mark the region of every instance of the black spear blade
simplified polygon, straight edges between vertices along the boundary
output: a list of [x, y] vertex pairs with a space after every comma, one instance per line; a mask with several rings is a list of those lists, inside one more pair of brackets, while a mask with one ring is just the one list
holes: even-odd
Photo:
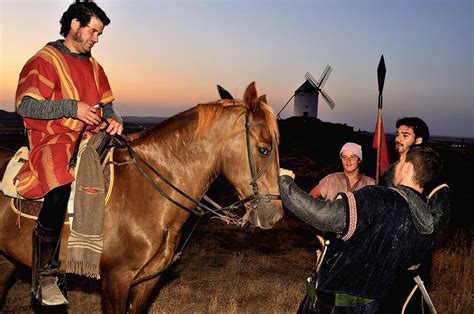
[[384, 83], [385, 79], [386, 69], [383, 54], [380, 59], [379, 64], [377, 70], [378, 81], [379, 95], [382, 95], [383, 91]]
[[222, 86], [218, 85], [217, 86], [218, 92], [222, 100], [227, 99], [227, 100], [231, 100], [234, 99], [232, 95], [225, 89]]

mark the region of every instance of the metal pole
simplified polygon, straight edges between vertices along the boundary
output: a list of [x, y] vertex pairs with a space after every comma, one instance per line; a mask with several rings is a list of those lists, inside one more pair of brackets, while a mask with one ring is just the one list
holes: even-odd
[[427, 303], [431, 313], [433, 314], [437, 314], [437, 312], [431, 299], [424, 285], [424, 284], [419, 275], [418, 275], [414, 277], [414, 280], [418, 286], [421, 292], [426, 303]]
[[279, 118], [280, 120], [280, 114], [285, 108], [291, 100], [295, 95], [293, 93], [293, 95], [287, 102], [283, 107], [278, 113], [276, 116], [278, 120]]

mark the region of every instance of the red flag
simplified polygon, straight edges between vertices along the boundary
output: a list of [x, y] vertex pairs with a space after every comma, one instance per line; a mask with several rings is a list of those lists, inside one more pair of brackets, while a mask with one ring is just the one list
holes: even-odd
[[[384, 130], [382, 117], [379, 111], [377, 121], [379, 121], [376, 125], [375, 131], [374, 134], [373, 145], [372, 143], [373, 148], [377, 149], [377, 142], [378, 132], [380, 128], [380, 132], [381, 130], [380, 140], [379, 159], [379, 163], [380, 175], [382, 175], [388, 167], [390, 162], [389, 163], [389, 159], [387, 147], [385, 134]], [[379, 122], [380, 123], [380, 127], [379, 129], [378, 126]]]

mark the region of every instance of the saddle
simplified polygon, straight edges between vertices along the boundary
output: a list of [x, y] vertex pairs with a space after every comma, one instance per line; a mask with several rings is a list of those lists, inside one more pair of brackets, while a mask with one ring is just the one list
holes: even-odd
[[[17, 192], [16, 186], [18, 181], [15, 182], [14, 179], [21, 168], [28, 160], [29, 149], [25, 146], [20, 148], [8, 163], [1, 182], [0, 183], [0, 189], [4, 195], [11, 198], [11, 209], [20, 216], [30, 219], [36, 219], [38, 216], [43, 204], [43, 199], [26, 199], [20, 196]], [[118, 145], [114, 142], [114, 138], [107, 134], [98, 146], [97, 151], [100, 158], [104, 176], [106, 196], [106, 204], [111, 194], [114, 178], [113, 149]], [[71, 194], [68, 204], [68, 212], [66, 216], [65, 223], [69, 223], [74, 215], [74, 211], [75, 181], [72, 183]], [[80, 164], [81, 153], [91, 137], [81, 141], [77, 154], [77, 159], [76, 163]], [[75, 168], [75, 175], [77, 178], [78, 165]]]

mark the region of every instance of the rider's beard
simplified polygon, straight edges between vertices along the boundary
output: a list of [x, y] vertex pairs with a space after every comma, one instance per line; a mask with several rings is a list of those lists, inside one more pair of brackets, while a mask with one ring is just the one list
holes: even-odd
[[84, 41], [82, 40], [80, 35], [81, 35], [79, 31], [77, 32], [73, 35], [73, 40], [76, 42], [81, 43]]

